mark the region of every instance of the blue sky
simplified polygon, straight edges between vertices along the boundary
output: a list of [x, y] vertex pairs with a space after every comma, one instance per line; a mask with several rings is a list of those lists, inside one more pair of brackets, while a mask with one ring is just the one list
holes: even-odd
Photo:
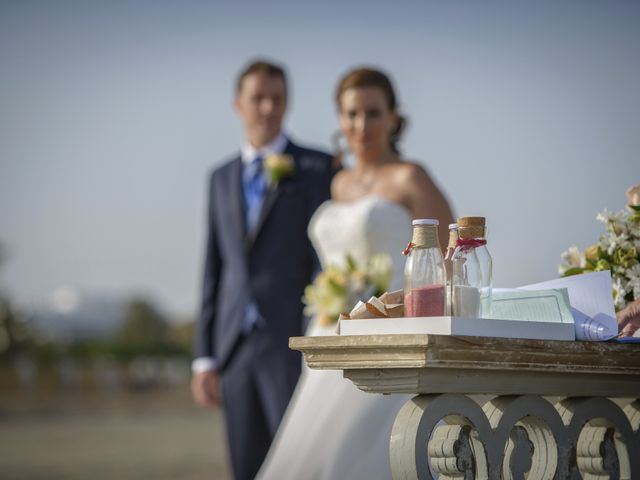
[[405, 1], [391, 2], [155, 2], [0, 1], [0, 240], [8, 246], [10, 257], [0, 273], [0, 285], [24, 303], [40, 300], [61, 284], [111, 296], [145, 292], [173, 313], [192, 314], [197, 306], [204, 234], [205, 179], [208, 171], [237, 150], [243, 133], [231, 107], [234, 77], [247, 60], [260, 55], [285, 63], [291, 77], [293, 102], [285, 124], [296, 140], [329, 149], [331, 135], [337, 128], [333, 91], [340, 76], [350, 68], [364, 64], [380, 67], [391, 74], [410, 125], [401, 147], [406, 157], [424, 163], [450, 200], [457, 214], [487, 215], [497, 286], [513, 286], [554, 278], [560, 253], [573, 243], [583, 247], [595, 242], [603, 227], [594, 219], [598, 210], [623, 208], [625, 188], [640, 181], [640, 3], [630, 1], [452, 2]]

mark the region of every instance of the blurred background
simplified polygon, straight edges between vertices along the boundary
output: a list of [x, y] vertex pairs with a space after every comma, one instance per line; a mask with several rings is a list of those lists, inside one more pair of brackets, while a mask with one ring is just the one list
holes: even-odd
[[583, 248], [595, 242], [604, 229], [594, 218], [599, 211], [623, 209], [625, 189], [640, 180], [640, 28], [640, 2], [587, 0], [522, 2], [496, 1], [270, 1], [35, 1], [1, 0], [0, 7], [0, 399], [0, 469], [3, 479], [229, 478], [221, 412], [195, 409], [188, 392], [191, 329], [197, 310], [204, 236], [206, 174], [235, 152], [244, 138], [231, 104], [237, 71], [258, 55], [287, 65], [292, 97], [286, 127], [295, 140], [329, 150], [337, 124], [333, 93], [339, 77], [353, 66], [370, 65], [386, 70], [392, 77], [410, 127], [400, 146], [406, 157], [423, 163], [448, 197], [457, 215], [486, 215], [497, 286], [510, 287], [555, 278], [561, 253], [573, 244]]

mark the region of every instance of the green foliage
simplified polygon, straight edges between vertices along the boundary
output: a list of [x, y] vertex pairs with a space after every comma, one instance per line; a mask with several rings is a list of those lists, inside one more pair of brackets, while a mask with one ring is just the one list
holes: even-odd
[[0, 355], [6, 355], [10, 356], [19, 351], [28, 348], [33, 342], [32, 334], [23, 317], [13, 306], [8, 298], [0, 294]]
[[349, 275], [350, 274], [358, 270], [357, 262], [355, 260], [351, 254], [347, 254], [346, 257], [346, 271]]
[[120, 328], [115, 338], [100, 340], [77, 340], [69, 342], [45, 341], [34, 336], [22, 314], [16, 311], [7, 297], [0, 294], [0, 361], [9, 363], [14, 354], [23, 353], [29, 356], [40, 366], [49, 367], [69, 357], [87, 366], [102, 357], [112, 358], [122, 363], [126, 363], [139, 355], [164, 357], [171, 356], [190, 357], [193, 331], [195, 322], [190, 320], [175, 324], [169, 323], [164, 315], [148, 300], [140, 298], [133, 298], [125, 305]]
[[161, 344], [166, 343], [169, 329], [165, 318], [148, 300], [137, 298], [129, 301], [125, 308], [124, 316], [122, 324], [117, 336], [118, 342], [128, 348], [139, 348], [144, 350], [156, 348]]
[[564, 276], [570, 276], [580, 274], [584, 272], [584, 269], [579, 267], [568, 268], [564, 273]]
[[191, 345], [193, 330], [193, 322], [187, 324], [175, 325], [169, 323], [164, 315], [148, 300], [141, 298], [133, 298], [125, 306], [122, 324], [114, 341], [99, 345], [93, 345], [88, 349], [95, 354], [100, 353], [109, 355], [126, 362], [138, 355], [167, 356], [181, 355], [187, 357], [191, 356]]
[[173, 324], [170, 329], [169, 336], [170, 343], [186, 355], [190, 355], [192, 347], [195, 325], [195, 321], [192, 319], [181, 319], [180, 323]]

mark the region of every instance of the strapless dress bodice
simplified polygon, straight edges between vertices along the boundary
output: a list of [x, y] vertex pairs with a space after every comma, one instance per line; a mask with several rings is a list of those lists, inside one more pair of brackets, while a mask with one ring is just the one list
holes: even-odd
[[[344, 379], [340, 370], [311, 370], [305, 366], [299, 382], [266, 460], [257, 478], [261, 480], [278, 480], [284, 478], [327, 480], [359, 480], [365, 478], [391, 478], [388, 452], [388, 442], [396, 412], [408, 399], [409, 395], [374, 395], [362, 392], [352, 383]], [[404, 258], [401, 253], [411, 236], [411, 215], [405, 207], [378, 196], [368, 196], [353, 202], [328, 201], [321, 205], [313, 216], [309, 225], [308, 233], [324, 268], [331, 264], [343, 265], [348, 253], [361, 265], [366, 264], [371, 256], [378, 253], [389, 254], [394, 270], [390, 290], [402, 288]], [[311, 336], [335, 335], [335, 325], [323, 327], [313, 321], [307, 334]]]
[[390, 290], [402, 288], [402, 280], [404, 265], [404, 258], [401, 252], [411, 237], [411, 214], [404, 206], [379, 196], [367, 196], [351, 202], [326, 201], [317, 209], [309, 225], [308, 234], [319, 256], [323, 269], [330, 265], [344, 265], [348, 253], [359, 265], [364, 266], [372, 256], [378, 253], [386, 253], [391, 257], [393, 272]]

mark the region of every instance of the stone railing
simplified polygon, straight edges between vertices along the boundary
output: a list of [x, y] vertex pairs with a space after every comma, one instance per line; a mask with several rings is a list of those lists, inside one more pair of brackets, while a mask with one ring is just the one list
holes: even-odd
[[312, 368], [344, 370], [344, 376], [365, 391], [375, 393], [417, 393], [398, 412], [390, 437], [390, 460], [394, 479], [603, 479], [640, 479], [640, 346], [605, 343], [568, 342], [427, 335], [369, 335], [365, 336], [299, 337], [290, 339], [290, 347], [303, 352], [307, 364]]

